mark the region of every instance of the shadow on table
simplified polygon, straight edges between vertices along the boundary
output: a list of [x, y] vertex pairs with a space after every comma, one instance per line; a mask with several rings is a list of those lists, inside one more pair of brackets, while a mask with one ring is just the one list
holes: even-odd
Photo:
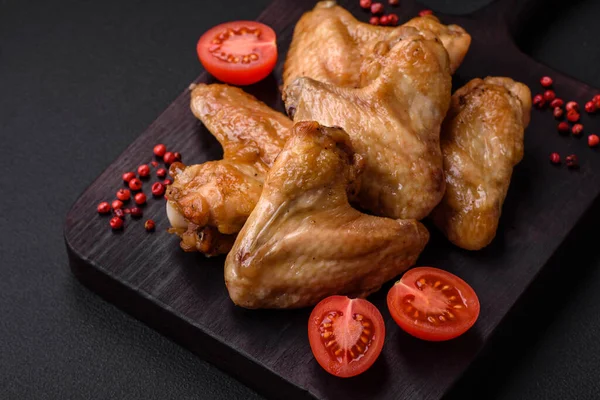
[[597, 251], [598, 227], [600, 220], [600, 200], [596, 202], [582, 217], [579, 223], [519, 301], [509, 313], [493, 335], [479, 357], [443, 399], [489, 398], [492, 393], [498, 393], [509, 376], [511, 369], [521, 363], [528, 352], [542, 337], [552, 322], [569, 303], [567, 299], [571, 298], [586, 285], [591, 274], [600, 262], [600, 255]]

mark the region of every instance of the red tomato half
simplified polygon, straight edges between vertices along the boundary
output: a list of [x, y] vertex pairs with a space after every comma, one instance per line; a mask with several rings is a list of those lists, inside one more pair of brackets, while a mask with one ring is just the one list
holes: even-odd
[[385, 336], [385, 326], [381, 313], [373, 304], [363, 299], [351, 299], [345, 296], [331, 296], [319, 302], [310, 315], [308, 327], [309, 342], [313, 353], [318, 363], [328, 372], [339, 377], [350, 377], [358, 375], [367, 370], [375, 361], [381, 352]]
[[480, 310], [480, 304], [477, 296], [473, 289], [464, 281], [451, 273], [433, 267], [418, 267], [408, 271], [403, 276], [390, 290], [387, 297], [387, 302], [390, 313], [397, 324], [408, 333], [418, 338], [431, 341], [444, 341], [460, 336], [474, 324], [478, 317]]
[[234, 21], [215, 26], [201, 36], [197, 44], [197, 53], [202, 64], [207, 71], [218, 79], [224, 82], [237, 85], [247, 85], [258, 82], [268, 76], [276, 65], [277, 57], [276, 34], [270, 27], [261, 23], [252, 21]]

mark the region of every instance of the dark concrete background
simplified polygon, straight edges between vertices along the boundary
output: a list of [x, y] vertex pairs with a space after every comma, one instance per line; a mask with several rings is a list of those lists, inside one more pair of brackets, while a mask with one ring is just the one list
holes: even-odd
[[[0, 158], [3, 166], [0, 172], [1, 203], [0, 227], [0, 399], [134, 399], [261, 398], [251, 390], [86, 290], [70, 274], [62, 236], [62, 227], [67, 210], [84, 188], [202, 71], [193, 48], [199, 35], [213, 25], [231, 19], [254, 19], [270, 1], [119, 1], [59, 0], [55, 2], [0, 0]], [[595, 336], [600, 330], [600, 258], [597, 251], [599, 212], [592, 211], [569, 243], [506, 321], [483, 357], [456, 386], [449, 398], [522, 399], [597, 398], [600, 346]], [[600, 12], [600, 1], [572, 1], [540, 12], [518, 39], [524, 50], [545, 63], [600, 88], [600, 40], [597, 23]], [[436, 10], [458, 14], [472, 11], [488, 1], [429, 0], [423, 3]]]

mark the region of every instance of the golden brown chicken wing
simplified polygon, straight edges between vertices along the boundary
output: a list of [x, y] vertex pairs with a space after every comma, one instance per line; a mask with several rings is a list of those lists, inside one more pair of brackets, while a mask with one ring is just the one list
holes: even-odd
[[[318, 81], [334, 84], [343, 87], [361, 87], [366, 83], [361, 77], [366, 67], [365, 61], [370, 58], [379, 42], [389, 43], [405, 33], [402, 27], [395, 28], [375, 26], [358, 21], [345, 9], [336, 5], [335, 1], [320, 1], [313, 9], [302, 16], [295, 28], [292, 42], [289, 49], [283, 72], [283, 82], [285, 87], [298, 77], [308, 77]], [[433, 32], [442, 42], [449, 54], [452, 73], [458, 68], [467, 52], [472, 40], [465, 30], [456, 25], [445, 26], [434, 16], [412, 18], [405, 26], [411, 26], [421, 31], [426, 30]]]
[[471, 42], [471, 37], [463, 28], [457, 25], [445, 25], [441, 23], [438, 18], [432, 15], [425, 15], [427, 16], [413, 18], [402, 26], [411, 26], [416, 28], [421, 31], [428, 30], [434, 33], [442, 42], [449, 55], [450, 61], [450, 67], [453, 74], [462, 63], [469, 49]]
[[341, 87], [307, 78], [298, 78], [283, 90], [286, 108], [295, 121], [316, 121], [325, 126], [341, 126], [350, 135], [355, 149], [367, 162], [359, 198], [361, 206], [379, 215], [395, 218], [420, 219], [428, 215], [441, 199], [445, 189], [442, 158], [439, 142], [440, 127], [450, 103], [451, 81], [448, 53], [434, 35], [427, 31], [420, 32], [411, 27], [400, 27], [395, 30], [397, 36], [392, 40], [378, 42], [373, 53], [363, 65], [362, 79], [369, 83], [358, 89]]
[[174, 231], [182, 238], [181, 247], [187, 251], [199, 251], [209, 255], [225, 253], [230, 249], [236, 234], [242, 227], [259, 198], [266, 173], [287, 140], [292, 123], [290, 119], [238, 88], [219, 84], [198, 84], [191, 92], [191, 108], [194, 114], [218, 140], [224, 149], [224, 159], [186, 167], [181, 164], [174, 164], [171, 168], [175, 180], [167, 191], [167, 212]]
[[429, 235], [425, 227], [416, 220], [396, 220], [363, 214], [349, 206], [347, 192], [355, 190], [356, 178], [363, 164], [362, 158], [353, 152], [348, 135], [339, 128], [325, 128], [314, 122], [302, 122], [294, 126], [292, 136], [268, 173], [260, 200], [239, 234], [225, 264], [225, 280], [231, 299], [238, 305], [248, 308], [288, 308], [309, 306], [330, 295], [343, 294], [354, 296], [365, 296], [377, 290], [384, 283], [413, 265], [428, 241]]
[[531, 106], [531, 95], [527, 86], [507, 78], [488, 77], [483, 80], [476, 78], [457, 91], [452, 97], [451, 107], [442, 129], [441, 140], [447, 189], [443, 200], [433, 211], [431, 216], [434, 222], [453, 244], [465, 249], [477, 250], [486, 246], [494, 239], [501, 213], [501, 209], [509, 187], [513, 168], [523, 158], [523, 142], [524, 130], [529, 122]]

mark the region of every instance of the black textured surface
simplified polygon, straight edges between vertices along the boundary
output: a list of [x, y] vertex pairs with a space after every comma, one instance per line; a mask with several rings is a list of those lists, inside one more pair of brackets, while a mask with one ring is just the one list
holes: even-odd
[[[82, 288], [69, 273], [61, 232], [64, 216], [73, 200], [172, 100], [201, 71], [193, 50], [198, 35], [212, 24], [228, 19], [253, 18], [269, 1], [190, 2], [173, 4], [165, 2], [86, 2], [24, 3], [0, 1], [0, 131], [3, 139], [0, 157], [6, 164], [0, 180], [3, 189], [0, 252], [0, 394], [4, 398], [252, 398], [258, 395]], [[600, 365], [595, 355], [600, 353], [594, 334], [600, 329], [599, 275], [600, 260], [593, 246], [599, 230], [591, 222], [541, 285], [537, 286], [517, 314], [507, 322], [507, 334], [502, 335], [478, 368], [459, 383], [454, 395], [472, 393], [499, 398], [589, 398], [598, 391], [595, 371]], [[600, 86], [600, 51], [592, 39], [599, 7], [593, 0], [572, 4], [576, 11], [562, 13], [559, 24], [547, 19], [538, 20], [532, 47], [525, 46], [536, 58], [596, 86]], [[596, 212], [587, 219], [600, 221]]]

